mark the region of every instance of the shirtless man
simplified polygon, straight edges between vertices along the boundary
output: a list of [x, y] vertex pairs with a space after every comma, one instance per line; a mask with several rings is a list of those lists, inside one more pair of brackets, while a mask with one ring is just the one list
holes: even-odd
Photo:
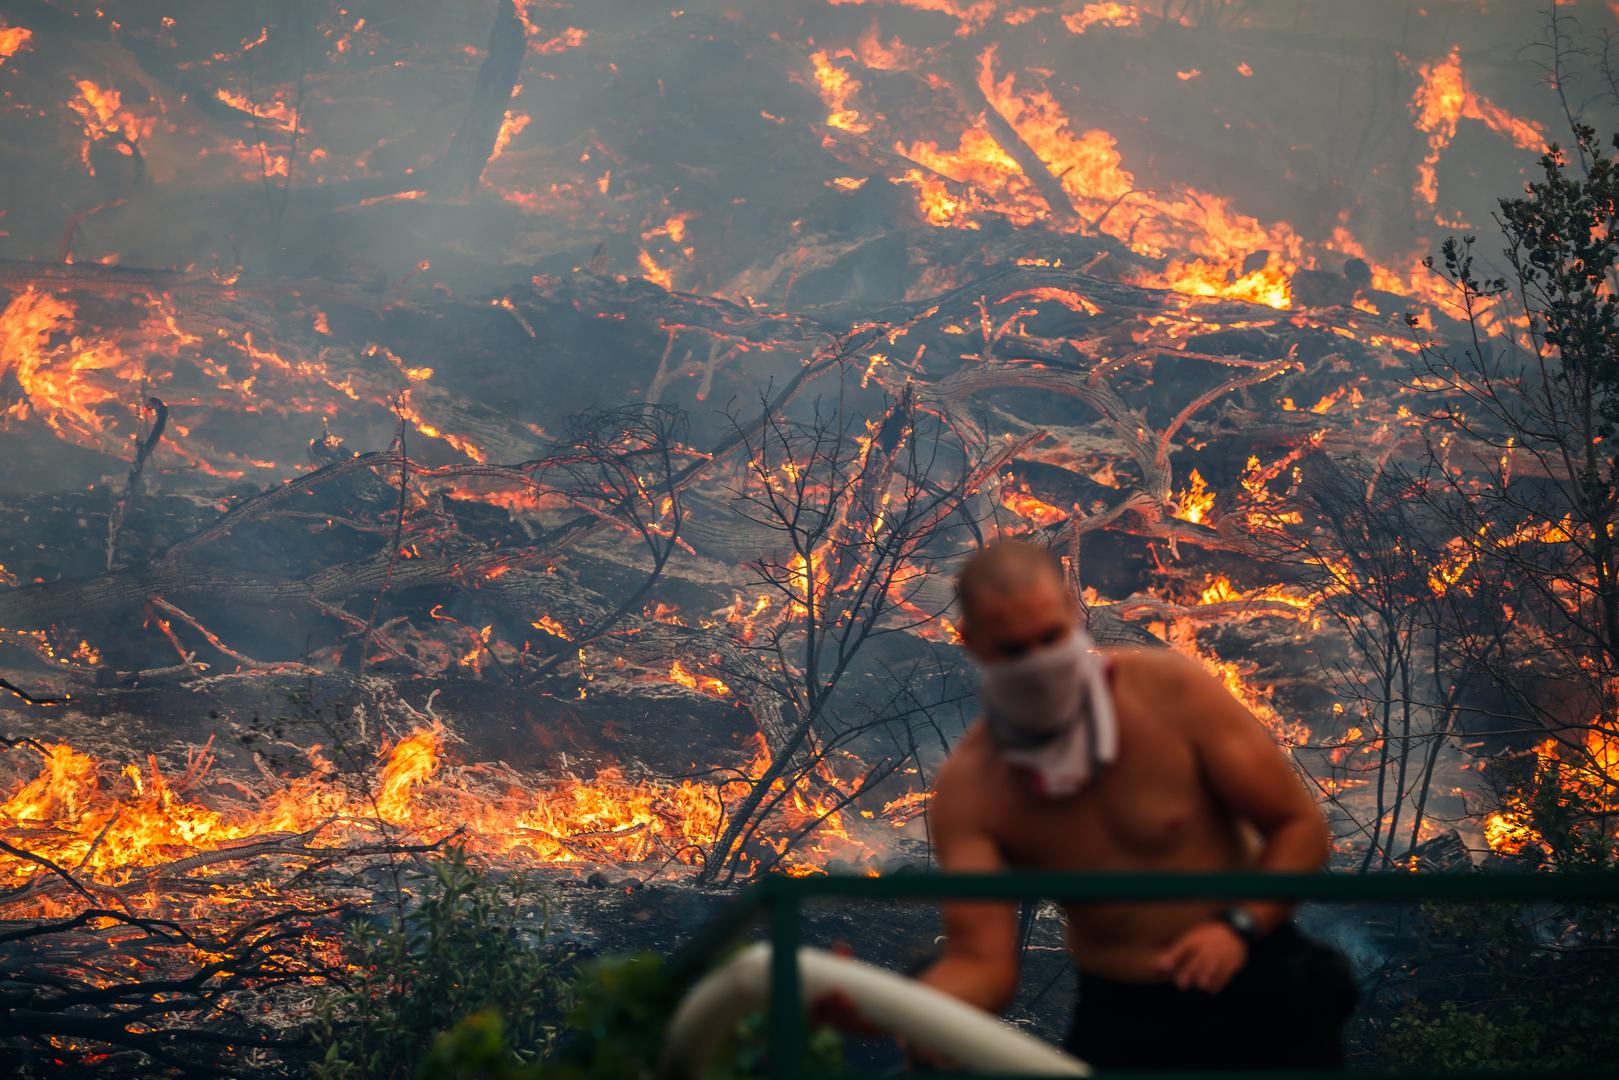
[[[1169, 651], [1096, 649], [1081, 629], [1057, 560], [1043, 547], [1001, 541], [972, 558], [958, 580], [963, 642], [980, 667], [984, 715], [961, 739], [938, 775], [929, 814], [937, 859], [945, 871], [1316, 871], [1329, 853], [1324, 817], [1268, 733], [1220, 684], [1192, 663]], [[1342, 956], [1304, 938], [1293, 927], [1284, 903], [1176, 902], [1067, 905], [1067, 937], [1080, 977], [1080, 1000], [1067, 1048], [1098, 1067], [1200, 1068], [1325, 1067], [1340, 1063], [1340, 1031], [1356, 992]], [[957, 903], [944, 906], [945, 941], [941, 957], [920, 976], [926, 984], [995, 1013], [1009, 1005], [1017, 984], [1016, 911], [1005, 903]]]

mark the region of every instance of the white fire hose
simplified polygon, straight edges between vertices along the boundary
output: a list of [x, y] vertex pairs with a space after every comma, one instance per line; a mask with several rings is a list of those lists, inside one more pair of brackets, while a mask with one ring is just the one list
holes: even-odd
[[[915, 981], [865, 963], [812, 948], [799, 949], [800, 999], [807, 1003], [826, 993], [841, 990], [873, 1025], [956, 1062], [969, 1070], [1042, 1076], [1091, 1076], [1090, 1066], [998, 1018]], [[723, 1043], [741, 1019], [768, 1002], [771, 946], [762, 942], [746, 948], [697, 983], [682, 1000], [670, 1024], [664, 1047], [663, 1074], [700, 1080], [711, 1067]]]

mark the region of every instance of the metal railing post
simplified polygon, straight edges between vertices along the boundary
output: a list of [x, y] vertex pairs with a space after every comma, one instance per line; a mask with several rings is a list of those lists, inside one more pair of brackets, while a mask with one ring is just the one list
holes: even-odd
[[781, 881], [770, 881], [771, 984], [769, 1021], [772, 1074], [777, 1080], [797, 1080], [802, 1071], [803, 1056], [807, 1050], [799, 973], [800, 899], [796, 890], [780, 887]]

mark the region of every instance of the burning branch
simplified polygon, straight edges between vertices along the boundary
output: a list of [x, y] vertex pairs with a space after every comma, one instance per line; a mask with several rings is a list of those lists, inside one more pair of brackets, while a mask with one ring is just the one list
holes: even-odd
[[[1045, 201], [1055, 224], [1060, 228], [1071, 227], [1079, 222], [1080, 216], [1062, 181], [992, 102], [972, 69], [975, 61], [959, 57], [952, 78], [946, 81], [960, 94], [966, 113], [980, 116], [996, 142], [1014, 161]], [[986, 59], [982, 69], [983, 79], [994, 80]]]
[[123, 523], [139, 495], [141, 478], [146, 464], [161, 439], [168, 417], [168, 407], [160, 398], [152, 397], [147, 399], [146, 404], [154, 413], [151, 427], [140, 445], [129, 472], [124, 495], [115, 505], [109, 517], [107, 546], [106, 569], [111, 570], [116, 566]]

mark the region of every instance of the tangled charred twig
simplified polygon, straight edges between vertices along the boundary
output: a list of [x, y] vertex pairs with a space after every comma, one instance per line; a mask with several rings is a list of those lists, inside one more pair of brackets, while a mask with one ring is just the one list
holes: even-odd
[[[702, 876], [717, 881], [740, 873], [747, 840], [785, 796], [807, 782], [824, 758], [821, 733], [832, 732], [842, 684], [858, 667], [862, 650], [871, 639], [901, 629], [915, 629], [941, 616], [942, 609], [919, 594], [953, 521], [960, 519], [981, 462], [949, 440], [945, 424], [922, 411], [914, 394], [904, 392], [888, 399], [878, 421], [859, 428], [841, 400], [819, 402], [810, 421], [791, 421], [766, 409], [760, 424], [747, 427], [733, 420], [746, 448], [746, 482], [734, 493], [737, 514], [776, 535], [776, 552], [753, 562], [759, 584], [778, 602], [780, 615], [747, 648], [764, 658], [768, 674], [764, 688], [780, 701], [781, 729], [767, 734], [771, 759], [733, 810], [723, 832], [705, 858]], [[852, 392], [846, 380], [839, 384], [840, 397]], [[860, 791], [882, 778], [868, 775]]]
[[[315, 987], [342, 974], [327, 968], [320, 943], [338, 940], [353, 904], [328, 900], [332, 878], [321, 875], [340, 861], [439, 851], [455, 834], [427, 843], [381, 843], [327, 847], [310, 846], [329, 821], [302, 833], [269, 835], [139, 870], [123, 885], [110, 885], [77, 876], [46, 857], [1, 840], [0, 852], [42, 868], [33, 880], [0, 896], [0, 912], [13, 913], [0, 929], [0, 1060], [27, 1065], [42, 1054], [59, 1064], [123, 1075], [133, 1071], [177, 1072], [182, 1075], [235, 1075], [245, 1054], [257, 1052], [297, 1053], [306, 1036], [289, 1036], [262, 1022], [263, 1010], [252, 1006], [302, 986]], [[266, 862], [304, 862], [304, 868], [277, 886], [275, 899], [242, 905], [213, 906], [222, 888], [227, 894], [262, 873]], [[70, 916], [18, 918], [54, 892], [59, 900], [64, 884], [88, 904]], [[184, 912], [157, 916], [146, 911], [159, 893], [165, 898], [160, 907]], [[184, 896], [196, 897], [188, 911]]]
[[[555, 467], [545, 470], [555, 490], [602, 519], [616, 523], [639, 537], [652, 562], [641, 582], [615, 608], [572, 637], [575, 649], [600, 638], [638, 607], [660, 579], [669, 559], [681, 547], [680, 531], [684, 516], [681, 460], [694, 455], [683, 449], [687, 430], [684, 416], [672, 407], [654, 405], [607, 410], [575, 417], [566, 444], [570, 452], [558, 453]], [[558, 653], [544, 660], [532, 675], [537, 679], [553, 671], [568, 654]]]
[[[96, 897], [77, 880], [73, 875], [52, 860], [38, 854], [0, 840], [0, 850], [11, 856], [42, 867], [62, 880], [88, 900], [94, 902]], [[24, 886], [19, 889], [8, 890], [0, 894], [0, 905], [15, 899], [19, 894], [28, 890], [29, 886]]]
[[291, 1048], [299, 1042], [258, 1026], [232, 1002], [242, 992], [266, 993], [289, 985], [325, 979], [330, 973], [312, 961], [301, 941], [315, 926], [328, 926], [348, 908], [337, 905], [273, 912], [210, 932], [187, 927], [174, 920], [149, 918], [103, 907], [90, 907], [68, 918], [28, 923], [0, 932], [0, 947], [9, 961], [0, 967], [0, 1040], [12, 1061], [24, 1064], [39, 1055], [80, 1068], [102, 1067], [108, 1071], [171, 1069], [186, 1075], [228, 1075], [244, 1051]]

